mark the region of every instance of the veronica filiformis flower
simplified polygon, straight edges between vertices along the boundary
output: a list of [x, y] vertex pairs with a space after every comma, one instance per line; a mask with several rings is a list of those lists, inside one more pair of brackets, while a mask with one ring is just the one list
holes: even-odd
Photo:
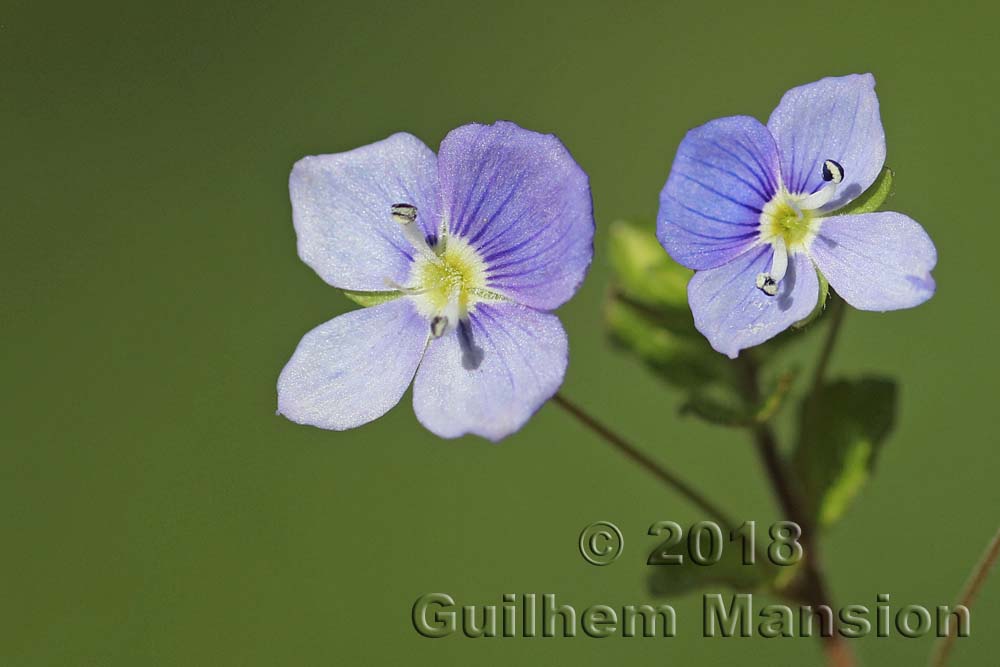
[[811, 314], [821, 293], [818, 270], [840, 296], [857, 309], [883, 311], [916, 306], [931, 297], [936, 286], [930, 273], [936, 262], [936, 249], [922, 226], [903, 214], [888, 211], [844, 216], [836, 213], [874, 183], [884, 165], [886, 150], [874, 78], [869, 74], [825, 79], [787, 91], [765, 125], [749, 116], [721, 117], [689, 132], [682, 142], [661, 197], [657, 231], [660, 242], [676, 262], [697, 271], [689, 283], [689, 301], [697, 327], [717, 350], [735, 358], [740, 350], [762, 343]]
[[293, 421], [336, 430], [355, 427], [381, 416], [398, 402], [412, 380], [415, 415], [425, 427], [444, 438], [474, 433], [497, 441], [521, 427], [561, 384], [568, 363], [567, 337], [557, 317], [550, 312], [568, 300], [580, 286], [591, 260], [594, 225], [588, 178], [556, 137], [527, 131], [508, 121], [489, 126], [467, 125], [448, 133], [436, 155], [414, 136], [402, 133], [350, 152], [304, 158], [295, 165], [289, 181], [299, 254], [327, 283], [380, 303], [339, 316], [306, 334], [278, 380], [278, 411]]

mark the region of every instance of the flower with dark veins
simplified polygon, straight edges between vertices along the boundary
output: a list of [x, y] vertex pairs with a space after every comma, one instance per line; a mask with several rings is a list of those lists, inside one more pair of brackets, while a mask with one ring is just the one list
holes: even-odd
[[882, 171], [886, 150], [874, 78], [869, 74], [825, 79], [787, 91], [765, 125], [749, 115], [719, 118], [689, 132], [681, 143], [669, 177], [661, 195], [656, 236], [675, 261], [696, 271], [689, 284], [688, 295], [696, 325], [715, 349], [735, 359], [740, 350], [760, 344], [807, 317], [817, 305], [820, 292], [819, 272], [848, 304], [862, 310], [885, 311], [917, 306], [933, 296], [935, 284], [930, 272], [936, 264], [936, 249], [923, 228], [908, 216], [890, 211], [838, 216], [836, 212], [867, 190]]
[[416, 137], [403, 133], [345, 153], [307, 157], [295, 164], [289, 181], [300, 257], [330, 284], [377, 304], [336, 317], [306, 334], [278, 379], [278, 411], [293, 421], [336, 430], [352, 428], [378, 418], [397, 404], [412, 380], [415, 415], [429, 431], [446, 438], [472, 433], [497, 441], [519, 429], [562, 383], [568, 360], [567, 337], [553, 310], [570, 299], [581, 283], [592, 259], [594, 224], [588, 178], [556, 137], [528, 131], [506, 121], [489, 126], [467, 124], [446, 135], [437, 156]]

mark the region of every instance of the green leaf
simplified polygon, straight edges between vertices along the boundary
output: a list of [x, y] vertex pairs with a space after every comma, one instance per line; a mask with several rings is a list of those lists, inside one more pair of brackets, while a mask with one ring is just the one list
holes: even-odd
[[892, 380], [872, 377], [851, 381], [842, 380], [824, 385], [805, 400], [801, 409], [798, 441], [792, 459], [792, 466], [798, 480], [809, 514], [818, 525], [829, 526], [842, 516], [872, 475], [880, 450], [894, 426], [897, 398], [897, 386]]
[[[677, 544], [663, 549], [661, 544], [655, 544], [649, 562], [652, 571], [647, 580], [647, 586], [650, 593], [658, 597], [673, 597], [704, 589], [716, 589], [721, 586], [741, 592], [763, 591], [774, 587], [780, 575], [786, 574], [782, 569], [772, 564], [759, 548], [753, 564], [745, 564], [741, 539], [730, 539], [724, 528], [722, 532], [721, 558], [716, 562], [704, 565], [696, 563], [691, 557], [693, 536], [689, 528], [684, 526], [685, 531]], [[700, 531], [703, 536], [702, 542], [705, 555], [710, 551], [709, 540], [704, 531]], [[654, 538], [661, 542], [671, 535], [665, 532]], [[758, 534], [758, 543], [762, 537]]]
[[777, 396], [769, 395], [765, 405], [748, 405], [742, 394], [738, 365], [712, 349], [706, 338], [696, 330], [687, 297], [687, 285], [694, 272], [673, 261], [655, 237], [653, 223], [643, 224], [618, 220], [611, 226], [610, 257], [615, 276], [605, 310], [605, 319], [612, 341], [640, 358], [666, 383], [689, 391], [681, 411], [712, 423], [728, 426], [744, 426], [768, 419], [777, 411], [785, 392], [780, 390]]
[[403, 295], [403, 292], [397, 291], [386, 291], [368, 292], [362, 291], [342, 290], [343, 294], [352, 301], [364, 307], [368, 307], [378, 305], [396, 299]]
[[726, 358], [712, 350], [705, 339], [691, 329], [693, 333], [684, 333], [691, 317], [689, 312], [655, 311], [622, 295], [609, 298], [605, 308], [605, 319], [612, 341], [636, 355], [664, 380], [673, 385], [683, 387], [698, 387], [732, 373]]
[[637, 301], [652, 306], [664, 306], [687, 311], [687, 284], [694, 272], [674, 262], [659, 243], [653, 231], [653, 225], [640, 225], [633, 222], [617, 221], [611, 225], [609, 252], [611, 265], [615, 273], [620, 291]]
[[754, 420], [750, 410], [746, 409], [741, 401], [728, 398], [720, 399], [712, 394], [696, 391], [691, 393], [687, 400], [681, 407], [680, 411], [682, 415], [693, 415], [713, 424], [730, 427], [744, 427], [750, 425]]
[[[609, 254], [615, 278], [605, 307], [605, 319], [612, 342], [637, 356], [666, 383], [686, 390], [688, 395], [681, 409], [682, 414], [690, 414], [714, 424], [729, 426], [749, 426], [767, 421], [776, 414], [782, 405], [793, 375], [783, 373], [774, 392], [768, 393], [761, 404], [748, 404], [743, 392], [741, 366], [712, 349], [704, 335], [696, 330], [687, 297], [687, 285], [694, 272], [673, 261], [657, 240], [652, 222], [645, 224], [618, 220], [611, 226]], [[762, 362], [771, 355], [762, 349], [754, 351]]]
[[874, 183], [862, 194], [844, 208], [836, 212], [837, 215], [863, 214], [876, 211], [881, 207], [892, 192], [894, 173], [890, 168], [884, 167]]
[[609, 254], [615, 277], [605, 309], [605, 319], [612, 341], [636, 355], [665, 381], [672, 385], [685, 388], [695, 388], [730, 377], [732, 373], [723, 356], [712, 350], [706, 339], [695, 329], [692, 315], [687, 302], [687, 284], [693, 273], [672, 260], [656, 239], [652, 223], [645, 225], [619, 220], [611, 225]]
[[740, 397], [730, 396], [723, 399], [698, 391], [693, 391], [688, 400], [681, 408], [682, 414], [694, 414], [706, 421], [723, 426], [745, 428], [767, 423], [780, 411], [792, 387], [798, 371], [793, 369], [780, 374], [759, 405], [748, 405]]

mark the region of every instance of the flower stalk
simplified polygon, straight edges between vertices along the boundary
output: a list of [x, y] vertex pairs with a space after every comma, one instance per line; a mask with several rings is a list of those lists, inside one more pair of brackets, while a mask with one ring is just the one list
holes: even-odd
[[[998, 529], [980, 560], [973, 570], [962, 592], [956, 605], [970, 608], [986, 580], [991, 570], [1000, 556], [1000, 529]], [[940, 639], [930, 664], [934, 667], [946, 667], [957, 633], [957, 623], [955, 629], [948, 632], [946, 636]]]
[[[751, 426], [754, 444], [782, 512], [788, 520], [797, 523], [802, 530], [800, 540], [804, 554], [802, 574], [798, 586], [784, 592], [800, 599], [805, 605], [834, 607], [823, 571], [819, 542], [816, 538], [816, 527], [807, 512], [794, 478], [789, 472], [778, 443], [778, 438], [770, 424], [765, 422]], [[814, 375], [813, 392], [820, 388], [834, 349], [843, 319], [843, 303], [834, 296], [835, 300], [831, 307], [832, 318]], [[821, 637], [828, 664], [832, 667], [852, 667], [857, 664], [852, 650], [842, 638], [835, 634]], [[761, 395], [758, 364], [748, 350], [736, 360], [742, 369], [743, 389], [750, 404], [758, 404]]]
[[718, 521], [726, 528], [732, 528], [737, 525], [730, 517], [691, 485], [675, 473], [654, 460], [592, 416], [579, 406], [558, 392], [551, 400], [592, 432], [614, 447], [627, 458], [636, 463], [679, 493], [693, 504]]
[[812, 389], [813, 393], [819, 392], [822, 384], [838, 337], [845, 313], [844, 300], [831, 293], [827, 316], [830, 321], [822, 349], [814, 373]]

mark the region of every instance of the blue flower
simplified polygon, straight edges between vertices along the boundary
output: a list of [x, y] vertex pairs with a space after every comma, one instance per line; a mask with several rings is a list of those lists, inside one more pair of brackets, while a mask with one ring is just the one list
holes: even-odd
[[863, 193], [882, 171], [886, 149], [873, 76], [867, 74], [825, 79], [787, 91], [765, 125], [749, 116], [719, 118], [689, 132], [682, 142], [660, 200], [657, 234], [661, 244], [677, 262], [697, 271], [689, 283], [688, 294], [696, 325], [715, 349], [735, 359], [740, 350], [760, 344], [808, 316], [818, 303], [820, 284], [817, 269], [843, 299], [858, 309], [884, 311], [918, 306], [932, 296], [936, 286], [930, 273], [936, 263], [936, 249], [923, 228], [909, 217], [893, 211], [839, 216], [835, 212]]
[[352, 428], [378, 418], [398, 403], [412, 380], [414, 412], [424, 426], [443, 438], [473, 433], [496, 441], [519, 429], [562, 383], [568, 360], [567, 337], [553, 310], [571, 298], [583, 280], [592, 258], [594, 225], [588, 178], [556, 137], [527, 131], [510, 122], [463, 126], [446, 135], [437, 156], [417, 138], [404, 133], [346, 153], [306, 157], [295, 164], [289, 181], [299, 256], [329, 284], [381, 303], [340, 316], [307, 333], [278, 379], [278, 411], [295, 422], [336, 430]]

